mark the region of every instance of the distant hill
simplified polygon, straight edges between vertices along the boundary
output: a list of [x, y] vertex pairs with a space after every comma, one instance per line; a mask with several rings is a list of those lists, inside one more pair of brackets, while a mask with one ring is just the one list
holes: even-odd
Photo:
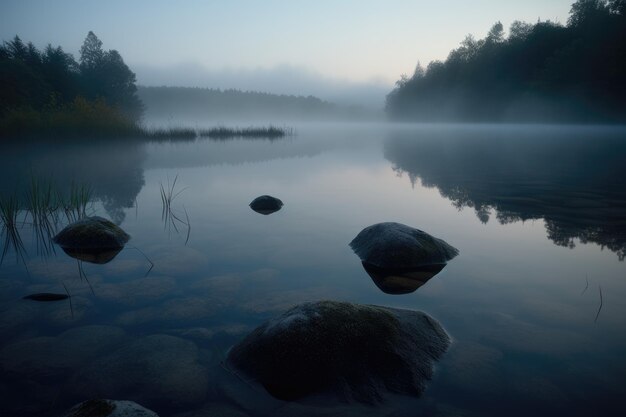
[[209, 121], [213, 122], [228, 121], [253, 121], [257, 120], [272, 121], [295, 121], [348, 120], [365, 120], [381, 117], [378, 112], [355, 106], [339, 106], [312, 96], [281, 95], [258, 92], [229, 89], [224, 90], [218, 89], [179, 87], [155, 87], [139, 86], [138, 94], [145, 107], [145, 116], [148, 121]]

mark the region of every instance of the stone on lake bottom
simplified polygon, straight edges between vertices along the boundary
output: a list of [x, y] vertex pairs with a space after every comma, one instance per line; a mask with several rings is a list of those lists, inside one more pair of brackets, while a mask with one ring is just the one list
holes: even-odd
[[143, 407], [135, 402], [129, 401], [112, 400], [106, 399], [96, 399], [85, 401], [72, 407], [63, 417], [159, 417], [156, 413]]

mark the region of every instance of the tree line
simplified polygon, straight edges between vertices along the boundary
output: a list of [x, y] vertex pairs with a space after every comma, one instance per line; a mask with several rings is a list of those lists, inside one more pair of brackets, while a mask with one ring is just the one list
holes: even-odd
[[252, 91], [244, 91], [233, 89], [219, 89], [184, 87], [154, 87], [139, 86], [138, 91], [139, 97], [146, 106], [145, 119], [206, 120], [218, 121], [233, 120], [329, 120], [344, 118], [356, 119], [370, 117], [367, 112], [360, 108], [349, 108], [336, 105], [313, 96], [302, 96], [275, 94]]
[[87, 108], [119, 113], [130, 122], [137, 122], [143, 113], [143, 106], [137, 95], [136, 79], [135, 75], [124, 62], [118, 51], [102, 49], [102, 43], [94, 33], [90, 31], [81, 47], [79, 61], [75, 60], [72, 54], [67, 53], [59, 46], [55, 47], [49, 44], [41, 51], [30, 42], [26, 43], [16, 36], [0, 45], [0, 117], [5, 117], [10, 113], [17, 113], [22, 115], [26, 112], [34, 113], [57, 112], [66, 109], [75, 109], [78, 105]]
[[484, 39], [476, 39], [470, 35], [443, 61], [433, 61], [424, 69], [419, 63], [412, 77], [403, 76], [386, 98], [386, 112], [392, 119], [426, 121], [495, 121], [518, 120], [539, 121], [626, 122], [626, 0], [578, 0], [572, 5], [567, 25], [546, 21], [533, 24], [517, 21], [512, 24], [507, 37], [500, 21], [494, 25]]

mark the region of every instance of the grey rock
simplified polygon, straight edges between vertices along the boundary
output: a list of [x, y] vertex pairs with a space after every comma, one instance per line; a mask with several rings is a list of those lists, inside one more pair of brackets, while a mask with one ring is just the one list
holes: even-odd
[[63, 417], [159, 417], [156, 413], [132, 401], [127, 401], [103, 399], [96, 399], [83, 402], [72, 407]]
[[451, 339], [436, 320], [421, 312], [329, 301], [302, 304], [291, 309], [280, 316], [260, 326], [230, 350], [226, 364], [229, 369], [243, 379], [258, 382], [273, 396], [279, 399], [292, 401], [318, 394], [330, 394], [342, 401], [354, 401], [371, 404], [381, 401], [386, 392], [419, 397], [433, 373], [433, 365], [448, 348]]
[[261, 214], [265, 214], [265, 215], [273, 213], [281, 209], [284, 203], [279, 199], [268, 195], [264, 195], [254, 199], [250, 204], [251, 209]]
[[459, 251], [444, 241], [434, 237], [423, 231], [398, 223], [389, 222], [376, 224], [363, 229], [351, 242], [350, 246], [363, 262], [382, 268], [418, 268], [426, 265], [443, 264], [457, 256]]
[[114, 249], [122, 248], [131, 237], [119, 227], [110, 221], [101, 217], [94, 216], [84, 218], [67, 226], [56, 235], [53, 240], [64, 249], [81, 249], [85, 250]]

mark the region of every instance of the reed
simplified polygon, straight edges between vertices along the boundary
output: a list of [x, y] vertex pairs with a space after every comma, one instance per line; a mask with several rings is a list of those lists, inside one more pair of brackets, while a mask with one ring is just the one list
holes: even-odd
[[603, 306], [603, 295], [601, 286], [599, 284], [599, 294], [600, 302], [594, 321], [594, 323], [597, 322], [599, 316]]
[[18, 199], [13, 195], [5, 199], [0, 200], [0, 219], [2, 223], [2, 228], [0, 233], [3, 241], [4, 242], [2, 252], [0, 256], [0, 265], [2, 264], [11, 247], [16, 255], [16, 260], [21, 259], [24, 264], [26, 264], [25, 256], [26, 250], [22, 241], [18, 227], [18, 218], [20, 210]]
[[92, 198], [92, 191], [91, 187], [85, 184], [78, 184], [71, 182], [70, 189], [68, 194], [64, 196], [61, 192], [57, 192], [58, 208], [63, 211], [68, 222], [74, 222], [87, 216], [87, 212]]
[[270, 138], [268, 139], [281, 138], [287, 136], [293, 136], [294, 132], [293, 128], [283, 128], [270, 125], [267, 127], [255, 127], [239, 128], [217, 127], [198, 131], [198, 136], [218, 139], [239, 138]]
[[48, 255], [54, 252], [54, 246], [52, 240], [55, 233], [57, 202], [54, 196], [52, 183], [49, 181], [38, 180], [35, 176], [31, 176], [31, 185], [27, 195], [27, 214], [31, 217], [33, 231], [36, 235], [37, 251], [44, 255]]
[[53, 238], [57, 231], [59, 223], [64, 222], [63, 215], [67, 222], [73, 222], [87, 216], [91, 202], [92, 192], [88, 185], [72, 183], [68, 193], [63, 193], [56, 188], [51, 181], [31, 176], [30, 185], [20, 200], [15, 194], [0, 200], [0, 209], [1, 237], [3, 241], [3, 246], [0, 258], [0, 265], [10, 250], [14, 251], [19, 259], [26, 265], [26, 252], [21, 235], [21, 228], [26, 225], [30, 227], [35, 238], [37, 253], [46, 257], [55, 252]]
[[176, 175], [172, 183], [170, 185], [169, 177], [167, 181], [167, 187], [162, 183], [160, 183], [160, 192], [162, 204], [162, 219], [164, 223], [164, 229], [171, 231], [173, 228], [178, 234], [179, 232], [178, 225], [184, 225], [187, 229], [185, 245], [188, 243], [190, 235], [191, 227], [188, 214], [186, 210], [183, 206], [185, 212], [186, 220], [181, 219], [173, 210], [172, 205], [174, 201], [181, 193], [187, 189], [187, 187], [177, 191], [176, 186], [178, 175]]

